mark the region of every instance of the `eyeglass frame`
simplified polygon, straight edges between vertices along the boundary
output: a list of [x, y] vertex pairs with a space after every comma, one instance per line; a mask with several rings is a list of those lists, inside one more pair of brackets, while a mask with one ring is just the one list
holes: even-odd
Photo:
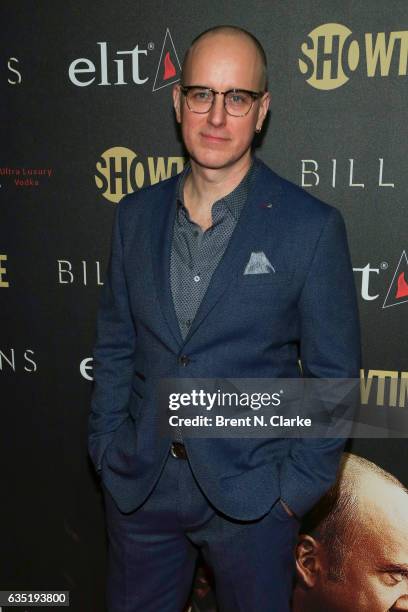
[[[192, 112], [199, 114], [205, 114], [209, 113], [212, 109], [214, 105], [215, 99], [215, 94], [222, 95], [224, 96], [224, 102], [223, 106], [228, 115], [235, 117], [243, 117], [249, 114], [252, 108], [255, 101], [264, 95], [267, 91], [256, 92], [240, 88], [235, 88], [225, 91], [218, 91], [211, 88], [207, 86], [195, 85], [186, 86], [181, 84], [179, 86], [181, 91], [185, 97], [188, 109]], [[225, 98], [226, 94], [231, 93], [235, 93], [237, 92], [241, 92], [249, 94], [252, 98], [252, 102], [250, 107], [244, 114], [240, 115], [234, 115], [229, 112], [226, 105]], [[211, 91], [214, 95], [210, 108], [206, 111], [195, 111], [191, 109], [188, 103], [187, 95], [189, 90], [197, 88]]]

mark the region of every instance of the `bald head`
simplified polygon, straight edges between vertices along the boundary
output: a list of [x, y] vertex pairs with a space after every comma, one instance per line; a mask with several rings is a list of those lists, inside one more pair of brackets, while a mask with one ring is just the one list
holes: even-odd
[[343, 453], [337, 481], [305, 517], [302, 522], [301, 533], [313, 535], [323, 544], [330, 558], [330, 578], [341, 580], [343, 561], [351, 544], [355, 544], [371, 536], [371, 531], [375, 532], [379, 519], [396, 522], [399, 512], [406, 512], [408, 508], [408, 491], [399, 480], [369, 460], [350, 453]]
[[256, 37], [244, 29], [237, 26], [221, 25], [206, 30], [198, 35], [191, 43], [185, 54], [182, 67], [181, 78], [181, 84], [187, 85], [190, 78], [191, 66], [195, 52], [204, 44], [210, 41], [224, 38], [224, 41], [229, 38], [241, 40], [248, 46], [248, 50], [252, 48], [255, 52], [257, 65], [256, 69], [259, 76], [258, 80], [259, 84], [259, 91], [267, 91], [267, 61], [265, 52], [261, 44]]
[[297, 578], [293, 594], [292, 612], [397, 612], [408, 611], [408, 583], [406, 579], [408, 564], [408, 491], [396, 478], [370, 461], [345, 452], [341, 462], [340, 473], [336, 483], [305, 518], [296, 547], [296, 566]]

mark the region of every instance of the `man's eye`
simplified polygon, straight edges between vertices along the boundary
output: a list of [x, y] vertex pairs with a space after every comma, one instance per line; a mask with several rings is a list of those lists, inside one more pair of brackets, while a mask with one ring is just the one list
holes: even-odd
[[206, 101], [210, 99], [211, 97], [211, 92], [207, 91], [203, 90], [205, 91], [198, 91], [193, 93], [194, 100], [195, 99], [199, 101]]
[[387, 574], [386, 574], [390, 579], [391, 584], [396, 584], [401, 582], [406, 575], [405, 572], [397, 571], [395, 572], [387, 572]]
[[235, 107], [245, 107], [250, 104], [250, 96], [247, 94], [243, 92], [231, 92], [228, 96], [228, 103], [234, 106]]

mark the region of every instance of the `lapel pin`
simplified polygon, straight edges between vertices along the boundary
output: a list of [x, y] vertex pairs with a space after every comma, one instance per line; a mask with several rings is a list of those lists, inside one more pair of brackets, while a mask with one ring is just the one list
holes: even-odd
[[260, 207], [265, 208], [271, 208], [273, 207], [272, 203], [264, 203], [260, 205]]

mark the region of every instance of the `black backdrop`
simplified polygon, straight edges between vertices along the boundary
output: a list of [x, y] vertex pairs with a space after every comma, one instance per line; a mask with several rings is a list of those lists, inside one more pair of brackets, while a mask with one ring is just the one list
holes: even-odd
[[[0, 217], [0, 280], [1, 328], [0, 345], [2, 490], [0, 500], [0, 589], [70, 589], [72, 610], [88, 612], [103, 610], [106, 549], [102, 496], [86, 453], [86, 432], [91, 386], [96, 307], [108, 257], [114, 206], [123, 194], [181, 170], [184, 152], [177, 133], [171, 103], [171, 84], [179, 78], [180, 63], [187, 45], [197, 33], [215, 24], [228, 23], [244, 26], [258, 36], [267, 51], [272, 100], [266, 135], [257, 144], [257, 154], [277, 172], [339, 208], [345, 217], [359, 295], [363, 337], [363, 387], [375, 398], [377, 381], [385, 380], [385, 402], [392, 375], [400, 386], [406, 374], [408, 292], [403, 282], [408, 279], [406, 201], [408, 181], [406, 154], [408, 6], [403, 0], [347, 2], [311, 0], [208, 3], [176, 1], [43, 2], [3, 2], [0, 71], [1, 102]], [[384, 467], [407, 484], [407, 443], [404, 439], [354, 440], [349, 448]]]

